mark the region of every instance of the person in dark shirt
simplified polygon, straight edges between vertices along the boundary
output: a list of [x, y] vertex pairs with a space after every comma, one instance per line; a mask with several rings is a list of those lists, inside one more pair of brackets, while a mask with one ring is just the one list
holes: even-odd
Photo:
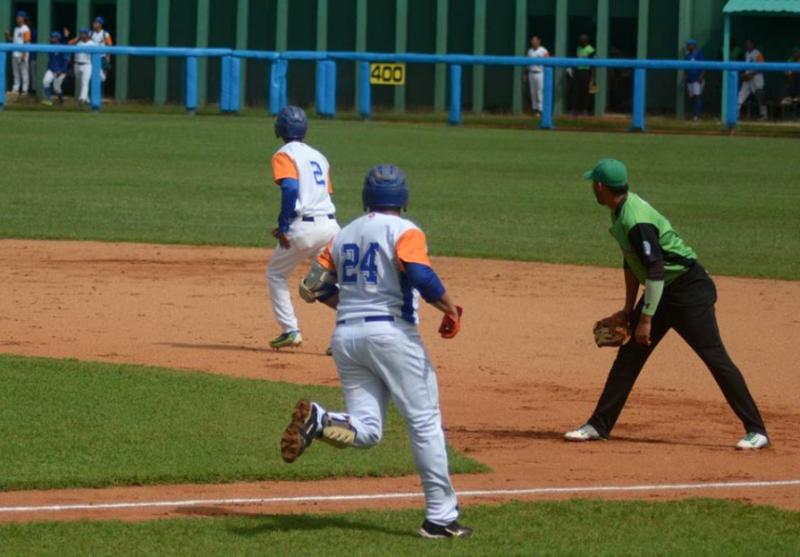
[[[63, 104], [63, 91], [62, 86], [68, 70], [69, 59], [66, 53], [59, 52], [57, 53], [50, 53], [48, 67], [43, 79], [43, 83], [45, 98], [42, 103], [52, 107], [52, 95], [55, 90], [59, 104]], [[63, 37], [61, 33], [57, 31], [52, 31], [51, 36], [50, 43], [54, 45], [63, 44]]]
[[[705, 71], [701, 69], [686, 70], [686, 80], [687, 92], [689, 99], [693, 106], [693, 121], [699, 121], [702, 111], [702, 97], [705, 81]], [[703, 61], [704, 57], [702, 52], [697, 46], [697, 41], [691, 38], [686, 45], [686, 53], [685, 58], [687, 61], [698, 62]]]

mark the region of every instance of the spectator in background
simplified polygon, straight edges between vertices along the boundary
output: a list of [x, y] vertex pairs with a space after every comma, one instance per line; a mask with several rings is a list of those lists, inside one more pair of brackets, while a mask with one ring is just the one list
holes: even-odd
[[[699, 121], [702, 110], [702, 97], [704, 86], [705, 71], [700, 69], [686, 70], [686, 78], [687, 92], [689, 99], [693, 106], [693, 121]], [[702, 51], [698, 49], [696, 40], [691, 39], [686, 42], [686, 49], [685, 60], [695, 62], [704, 60]]]
[[[764, 97], [764, 76], [762, 72], [754, 71], [744, 71], [740, 80], [742, 81], [738, 97], [738, 109], [741, 115], [741, 108], [751, 95], [754, 97], [758, 105], [759, 113], [759, 120], [767, 120], [767, 108]], [[762, 63], [766, 60], [763, 55], [756, 47], [755, 42], [751, 39], [745, 40], [745, 62], [756, 63]]]
[[[52, 94], [55, 90], [59, 104], [63, 104], [63, 94], [62, 85], [67, 74], [69, 62], [69, 58], [66, 53], [61, 52], [57, 53], [50, 53], [48, 68], [43, 79], [43, 83], [45, 98], [42, 103], [52, 107]], [[51, 38], [50, 42], [54, 45], [63, 44], [63, 37], [60, 32], [55, 31], [51, 33]]]
[[[92, 31], [90, 37], [92, 42], [99, 46], [113, 46], [113, 41], [110, 33], [104, 29], [105, 21], [102, 16], [98, 16], [93, 20], [92, 27]], [[110, 70], [111, 64], [111, 55], [107, 54], [102, 58], [101, 77], [102, 82], [106, 81], [108, 71]]]
[[[781, 101], [781, 106], [788, 106], [794, 103], [800, 103], [800, 72], [794, 71], [785, 71], [785, 78], [784, 95]], [[800, 63], [800, 47], [796, 47], [787, 62], [790, 63]]]
[[[570, 93], [572, 110], [574, 115], [580, 113], [584, 115], [588, 115], [590, 110], [591, 96], [590, 90], [594, 81], [594, 70], [588, 66], [578, 66], [573, 76]], [[587, 59], [593, 58], [595, 54], [595, 50], [589, 41], [589, 36], [585, 34], [580, 35], [578, 45], [576, 49], [576, 58]]]
[[[75, 88], [78, 95], [78, 102], [81, 104], [89, 104], [90, 100], [89, 93], [89, 88], [92, 72], [92, 64], [91, 55], [87, 52], [79, 52], [74, 55]], [[79, 37], [69, 42], [79, 47], [95, 47], [95, 43], [91, 41], [89, 28], [82, 28], [79, 32]]]
[[[544, 80], [543, 74], [544, 66], [535, 64], [527, 67], [527, 76], [531, 100], [531, 107], [533, 112], [541, 114], [543, 107], [543, 102]], [[549, 51], [541, 45], [541, 38], [535, 35], [530, 40], [531, 47], [527, 52], [527, 57], [535, 59], [549, 57]]]
[[[28, 61], [28, 53], [19, 51], [13, 51], [12, 57], [13, 87], [12, 85], [11, 95], [23, 94], [24, 95], [28, 93], [30, 82], [30, 67]], [[27, 15], [26, 11], [17, 11], [15, 21], [16, 25], [12, 34], [5, 30], [5, 35], [6, 41], [10, 41], [14, 44], [27, 44], [31, 43], [31, 32], [26, 23]]]

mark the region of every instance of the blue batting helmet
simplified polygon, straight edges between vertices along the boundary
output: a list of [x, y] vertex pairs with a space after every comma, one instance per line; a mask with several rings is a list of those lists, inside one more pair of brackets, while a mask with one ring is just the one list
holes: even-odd
[[16, 14], [16, 18], [17, 17], [27, 18], [28, 16], [27, 12], [23, 10], [19, 10]]
[[106, 24], [105, 23], [105, 20], [103, 16], [98, 16], [92, 21], [94, 22], [98, 22], [102, 25]]
[[409, 194], [405, 173], [399, 168], [390, 164], [381, 164], [370, 169], [365, 178], [362, 196], [363, 203], [365, 211], [377, 207], [407, 209]]
[[90, 34], [90, 30], [89, 29], [84, 27], [79, 30], [79, 34]]
[[58, 31], [53, 31], [50, 36], [53, 38], [57, 39], [60, 41], [62, 38], [62, 34]]
[[298, 140], [302, 140], [306, 135], [308, 128], [308, 120], [305, 113], [302, 108], [292, 105], [288, 105], [281, 110], [278, 114], [275, 123], [275, 135], [287, 141]]

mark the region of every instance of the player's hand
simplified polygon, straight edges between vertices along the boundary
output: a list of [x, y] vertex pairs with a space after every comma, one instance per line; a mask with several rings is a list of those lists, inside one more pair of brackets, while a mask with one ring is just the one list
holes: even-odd
[[289, 249], [291, 244], [289, 240], [283, 232], [279, 228], [275, 228], [272, 232], [272, 236], [278, 240], [280, 246], [285, 249]]
[[651, 323], [652, 317], [642, 314], [641, 316], [635, 332], [635, 339], [638, 344], [645, 346], [651, 346]]
[[68, 27], [64, 27], [63, 30], [63, 35], [65, 39], [67, 39], [69, 38], [71, 33], [69, 28]]
[[455, 306], [457, 314], [446, 313], [443, 318], [438, 332], [443, 339], [451, 339], [455, 337], [460, 330], [460, 323], [463, 312], [463, 308], [460, 306]]

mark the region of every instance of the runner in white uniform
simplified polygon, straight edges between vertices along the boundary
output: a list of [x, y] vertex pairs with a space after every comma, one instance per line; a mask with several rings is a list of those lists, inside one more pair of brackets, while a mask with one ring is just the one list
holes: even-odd
[[[28, 52], [14, 51], [12, 57], [13, 84], [11, 94], [28, 94], [30, 83], [30, 67], [28, 63]], [[19, 10], [16, 14], [16, 26], [10, 36], [6, 30], [6, 40], [10, 38], [13, 44], [27, 44], [31, 42], [31, 33], [30, 28], [26, 25], [27, 13]]]
[[[747, 71], [742, 74], [742, 81], [738, 96], [738, 109], [741, 113], [741, 108], [751, 95], [755, 96], [759, 109], [759, 119], [766, 120], [768, 116], [767, 108], [764, 97], [764, 73], [755, 71]], [[757, 49], [753, 40], [749, 39], [745, 41], [745, 62], [758, 63], [763, 63], [765, 59], [762, 53]]]
[[278, 242], [267, 268], [267, 276], [274, 315], [283, 332], [271, 342], [272, 348], [296, 347], [302, 343], [302, 337], [291, 300], [288, 279], [293, 270], [302, 262], [316, 257], [339, 230], [335, 215], [336, 210], [331, 198], [333, 187], [328, 160], [318, 151], [303, 142], [308, 126], [308, 121], [302, 109], [295, 106], [287, 106], [276, 116], [275, 135], [284, 139], [284, 146], [279, 149], [272, 158], [272, 170], [275, 183], [280, 186], [282, 194], [281, 210], [278, 220], [278, 227], [272, 232]]
[[[544, 66], [537, 64], [527, 66], [528, 79], [531, 101], [531, 107], [534, 112], [541, 113], [543, 109], [544, 77]], [[541, 39], [537, 36], [533, 36], [530, 41], [531, 47], [527, 53], [527, 57], [532, 58], [544, 58], [550, 55], [548, 50], [541, 45]]]
[[459, 332], [461, 309], [453, 303], [430, 264], [424, 233], [414, 224], [399, 215], [407, 207], [408, 193], [405, 175], [393, 165], [378, 165], [367, 174], [363, 194], [364, 207], [370, 212], [347, 225], [333, 240], [318, 259], [301, 285], [301, 295], [308, 301], [319, 300], [337, 309], [337, 325], [332, 341], [333, 355], [338, 371], [348, 413], [329, 412], [316, 403], [304, 399], [297, 403], [291, 421], [281, 440], [282, 458], [293, 463], [316, 438], [338, 447], [371, 447], [380, 442], [388, 404], [391, 398], [407, 422], [414, 458], [426, 498], [426, 518], [419, 532], [425, 538], [468, 537], [472, 530], [459, 524], [456, 494], [449, 478], [448, 460], [440, 410], [436, 374], [417, 331], [417, 305], [420, 296], [445, 314], [439, 333], [445, 338], [452, 338]]

